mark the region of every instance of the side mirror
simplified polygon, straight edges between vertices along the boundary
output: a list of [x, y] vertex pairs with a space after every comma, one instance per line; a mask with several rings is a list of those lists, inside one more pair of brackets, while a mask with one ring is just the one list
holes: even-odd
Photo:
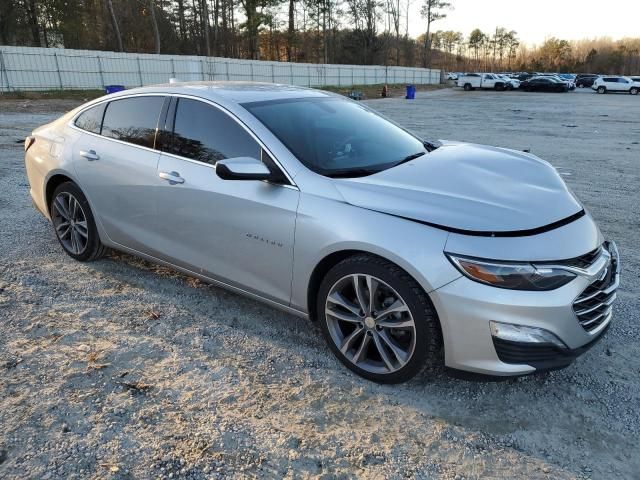
[[269, 180], [272, 176], [271, 172], [264, 163], [254, 158], [248, 157], [239, 157], [235, 158], [221, 160], [216, 163], [215, 170], [217, 175], [224, 180]]

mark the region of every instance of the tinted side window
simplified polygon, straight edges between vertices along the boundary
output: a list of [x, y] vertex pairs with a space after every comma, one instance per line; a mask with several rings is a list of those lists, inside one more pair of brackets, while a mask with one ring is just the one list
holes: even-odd
[[75, 119], [75, 126], [86, 131], [98, 134], [100, 133], [104, 110], [107, 103], [103, 103], [84, 111]]
[[603, 81], [608, 82], [613, 82], [615, 83], [617, 81], [616, 78], [612, 78], [608, 77], [607, 78], [603, 78]]
[[102, 135], [153, 149], [157, 125], [164, 100], [162, 96], [144, 96], [115, 100], [109, 103], [105, 112], [102, 130]]
[[165, 150], [170, 153], [206, 163], [213, 164], [222, 159], [238, 157], [251, 157], [261, 159], [261, 147], [251, 136], [228, 115], [217, 108], [200, 101], [183, 98], [179, 98], [176, 110], [173, 139]]

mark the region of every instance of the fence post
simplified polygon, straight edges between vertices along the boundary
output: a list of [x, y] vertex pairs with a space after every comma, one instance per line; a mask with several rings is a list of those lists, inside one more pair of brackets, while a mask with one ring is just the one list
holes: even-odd
[[174, 78], [176, 77], [175, 70], [175, 66], [174, 59], [172, 58], [170, 59], [171, 63], [172, 78]]
[[4, 58], [4, 54], [2, 50], [0, 48], [0, 95], [4, 91], [2, 87], [3, 84], [2, 79], [2, 73], [6, 79], [7, 92], [11, 91], [10, 90], [10, 87], [8, 73], [6, 69]]
[[201, 76], [201, 80], [204, 81], [206, 80], [205, 75], [205, 58], [201, 59], [199, 63], [200, 63]]
[[308, 85], [310, 88], [311, 84], [311, 67], [312, 66], [308, 65], [307, 70], [307, 75]]
[[140, 85], [142, 88], [143, 84], [143, 80], [141, 67], [140, 58], [139, 56], [136, 57], [137, 61], [138, 72]]
[[353, 88], [355, 84], [354, 79], [354, 66], [351, 66], [351, 87]]
[[274, 73], [275, 67], [273, 63], [271, 65], [271, 75], [272, 83], [275, 83], [275, 71]]
[[100, 56], [96, 56], [97, 61], [98, 63], [98, 67], [100, 78], [103, 90], [105, 88], [105, 84], [102, 66], [101, 60]]
[[253, 83], [254, 79], [254, 75], [253, 60], [249, 60], [250, 64], [250, 73], [251, 77], [250, 78]]
[[63, 88], [63, 86], [61, 74], [58, 59], [57, 52], [54, 52], [54, 58], [57, 72], [58, 76], [59, 84], [59, 89], [62, 90]]
[[290, 84], [293, 85], [295, 85], [294, 84], [293, 77], [294, 79], [293, 70], [293, 63], [290, 63]]

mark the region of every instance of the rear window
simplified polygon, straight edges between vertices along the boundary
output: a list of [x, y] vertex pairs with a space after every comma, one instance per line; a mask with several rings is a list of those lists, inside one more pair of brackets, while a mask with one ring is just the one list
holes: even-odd
[[81, 113], [76, 119], [74, 125], [81, 129], [93, 133], [100, 134], [102, 121], [106, 103], [103, 103], [90, 108]]
[[157, 96], [142, 96], [111, 101], [107, 106], [102, 126], [102, 135], [107, 137], [150, 148], [154, 148], [154, 143], [157, 125], [165, 97]]

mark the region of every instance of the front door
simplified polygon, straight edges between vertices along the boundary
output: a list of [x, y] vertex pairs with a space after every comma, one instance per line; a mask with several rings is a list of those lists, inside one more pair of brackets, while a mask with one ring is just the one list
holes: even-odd
[[215, 174], [215, 163], [220, 159], [238, 157], [251, 157], [261, 159], [266, 155], [259, 143], [227, 113], [208, 103], [193, 99], [179, 98], [175, 107], [175, 124], [167, 127], [172, 134], [167, 135], [158, 165], [158, 177], [163, 180], [157, 196], [158, 219], [153, 248], [164, 259], [193, 271], [285, 304], [290, 301], [294, 234], [299, 192], [295, 187], [261, 181], [222, 180]]

